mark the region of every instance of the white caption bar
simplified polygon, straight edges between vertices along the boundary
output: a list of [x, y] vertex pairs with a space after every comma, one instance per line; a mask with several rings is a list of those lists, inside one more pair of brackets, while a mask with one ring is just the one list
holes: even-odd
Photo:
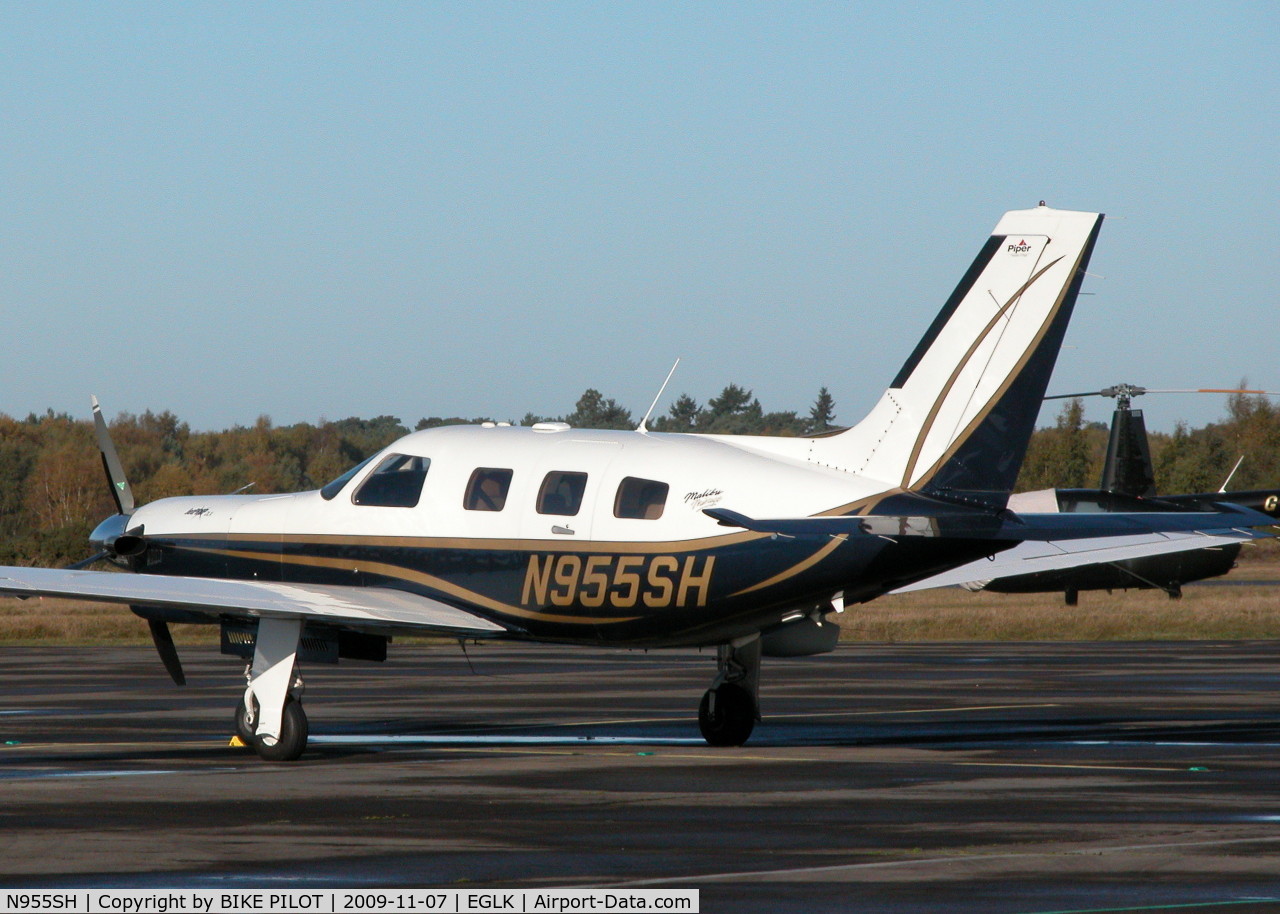
[[413, 912], [417, 914], [476, 912], [529, 912], [533, 914], [567, 914], [577, 912], [648, 911], [673, 912], [700, 912], [699, 890], [634, 889], [461, 890], [403, 889], [374, 890], [266, 891], [95, 889], [66, 891], [32, 890], [5, 890], [0, 893], [0, 912], [76, 912], [82, 914], [249, 914], [253, 912], [282, 912], [286, 914], [337, 914], [341, 912]]

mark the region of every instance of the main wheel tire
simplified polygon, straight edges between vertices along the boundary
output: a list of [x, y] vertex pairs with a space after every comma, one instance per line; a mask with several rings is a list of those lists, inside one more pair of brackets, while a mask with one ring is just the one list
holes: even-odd
[[306, 747], [309, 730], [307, 719], [301, 703], [290, 698], [286, 702], [283, 711], [280, 735], [278, 739], [256, 735], [252, 738], [254, 749], [261, 758], [268, 761], [293, 761], [299, 759]]
[[235, 733], [246, 747], [253, 747], [255, 743], [255, 734], [258, 711], [258, 703], [256, 697], [252, 698], [253, 706], [252, 713], [248, 710], [242, 699], [237, 705], [235, 713]]
[[739, 686], [729, 682], [705, 693], [699, 706], [699, 723], [701, 732], [707, 743], [713, 746], [735, 747], [745, 744], [753, 730], [756, 717], [756, 704], [751, 692]]

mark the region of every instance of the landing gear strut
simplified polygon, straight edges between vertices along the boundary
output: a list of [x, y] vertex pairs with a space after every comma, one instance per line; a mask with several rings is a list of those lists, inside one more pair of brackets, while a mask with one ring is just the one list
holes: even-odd
[[301, 703], [303, 684], [295, 671], [295, 660], [303, 625], [301, 619], [265, 617], [259, 620], [253, 661], [246, 671], [247, 687], [235, 715], [236, 732], [241, 741], [251, 746], [260, 757], [269, 761], [293, 761], [299, 758], [306, 748], [309, 730], [307, 719]]
[[703, 696], [699, 709], [699, 726], [704, 739], [712, 746], [741, 746], [748, 740], [759, 717], [758, 694], [761, 647], [760, 635], [756, 634], [718, 647], [718, 674], [711, 687]]

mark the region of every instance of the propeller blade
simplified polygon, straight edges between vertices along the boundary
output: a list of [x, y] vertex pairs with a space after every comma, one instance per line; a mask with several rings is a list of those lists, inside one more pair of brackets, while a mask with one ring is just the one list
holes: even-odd
[[65, 570], [81, 570], [90, 566], [109, 557], [110, 553], [102, 551], [86, 559], [81, 560], [70, 565], [65, 566]]
[[105, 472], [119, 513], [129, 515], [133, 513], [135, 506], [134, 497], [111, 439], [97, 397], [93, 396], [92, 402], [96, 436]]
[[185, 675], [167, 623], [161, 620], [149, 619], [148, 623], [155, 647], [166, 670], [176, 685], [181, 686], [186, 685]]

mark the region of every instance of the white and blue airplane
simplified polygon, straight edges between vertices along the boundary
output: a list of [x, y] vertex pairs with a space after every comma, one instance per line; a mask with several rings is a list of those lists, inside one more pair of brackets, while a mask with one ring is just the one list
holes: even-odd
[[[0, 568], [0, 592], [121, 602], [149, 621], [159, 653], [176, 682], [183, 679], [168, 623], [220, 623], [224, 651], [250, 658], [245, 695], [236, 710], [236, 732], [266, 760], [297, 760], [308, 743], [298, 660], [383, 659], [391, 636], [408, 633], [642, 648], [716, 646], [717, 672], [699, 707], [700, 730], [711, 745], [742, 745], [758, 720], [761, 655], [802, 655], [831, 650], [839, 632], [830, 615], [900, 588], [972, 579], [974, 561], [988, 578], [1244, 541], [1277, 534], [1271, 517], [1229, 503], [1175, 510], [1136, 498], [1100, 514], [1014, 513], [1008, 502], [1102, 222], [1102, 215], [1041, 206], [1006, 214], [867, 418], [843, 432], [801, 438], [720, 436], [575, 429], [561, 423], [443, 427], [409, 434], [316, 492], [178, 497], [136, 506], [95, 400], [99, 444], [118, 510], [92, 533], [98, 554], [73, 569]], [[131, 574], [82, 570], [101, 559], [126, 568]]]

